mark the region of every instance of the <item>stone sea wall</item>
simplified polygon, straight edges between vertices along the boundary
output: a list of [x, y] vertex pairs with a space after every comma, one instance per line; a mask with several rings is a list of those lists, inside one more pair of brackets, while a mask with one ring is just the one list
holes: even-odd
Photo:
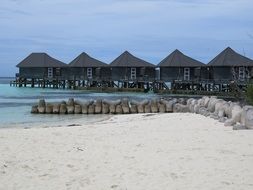
[[164, 113], [181, 112], [185, 113], [187, 112], [199, 114], [210, 117], [224, 123], [225, 126], [233, 126], [233, 129], [253, 129], [253, 106], [245, 105], [247, 106], [242, 106], [237, 102], [226, 101], [213, 96], [209, 97], [205, 96], [199, 99], [191, 98], [187, 99], [183, 98], [159, 99], [145, 99], [141, 101], [132, 100], [125, 98], [117, 100], [103, 100], [99, 99], [95, 100], [86, 100], [82, 101], [71, 98], [67, 102], [63, 101], [59, 103], [48, 103], [44, 100], [39, 100], [38, 104], [32, 107], [31, 113], [38, 114], [125, 114], [148, 113]]

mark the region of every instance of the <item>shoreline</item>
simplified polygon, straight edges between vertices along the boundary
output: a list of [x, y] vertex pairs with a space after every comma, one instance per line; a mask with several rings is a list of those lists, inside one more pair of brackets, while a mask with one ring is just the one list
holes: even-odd
[[[63, 117], [59, 120], [61, 121], [49, 121], [42, 123], [39, 121], [30, 122], [28, 121], [24, 123], [21, 122], [17, 123], [12, 123], [2, 124], [2, 126], [7, 125], [9, 126], [7, 127], [1, 127], [1, 124], [0, 127], [0, 131], [6, 129], [24, 129], [43, 128], [48, 128], [61, 127], [65, 127], [80, 126], [89, 124], [93, 123], [97, 123], [102, 121], [110, 119], [113, 115], [103, 114], [104, 115], [99, 114], [101, 115], [91, 115], [84, 117], [81, 115], [74, 115], [79, 117], [75, 118], [71, 118], [67, 120], [64, 115], [51, 115], [53, 116]], [[71, 116], [69, 115], [68, 115], [69, 117]], [[86, 120], [89, 119], [89, 121]], [[47, 116], [46, 114], [45, 117]]]
[[163, 114], [146, 114], [114, 115], [106, 120], [74, 127], [57, 127], [21, 129], [0, 129], [0, 140], [0, 189], [41, 189], [132, 189], [205, 189], [252, 189], [253, 185], [252, 179], [253, 173], [253, 130], [243, 130], [235, 131], [230, 127], [226, 127], [218, 121], [204, 116], [190, 113], [165, 113]]

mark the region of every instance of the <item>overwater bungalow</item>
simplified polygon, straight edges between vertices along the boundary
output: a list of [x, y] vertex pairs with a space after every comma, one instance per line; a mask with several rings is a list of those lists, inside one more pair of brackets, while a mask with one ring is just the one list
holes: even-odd
[[250, 59], [236, 52], [232, 49], [228, 47], [219, 54], [212, 60], [207, 65], [209, 69], [210, 75], [210, 79], [215, 81], [220, 80], [221, 80], [225, 82], [231, 80], [233, 80], [243, 82], [250, 80], [253, 76], [253, 60]]
[[203, 63], [187, 56], [178, 50], [176, 50], [173, 52], [159, 63], [159, 64], [156, 66], [160, 68], [160, 80], [162, 80], [166, 82], [171, 82], [175, 80], [184, 81], [198, 81], [202, 79], [206, 79], [207, 78], [206, 65]]
[[20, 62], [17, 66], [19, 68], [19, 72], [17, 75], [17, 77], [25, 79], [55, 79], [55, 78], [59, 79], [66, 75], [68, 71], [67, 66], [66, 64], [52, 57], [45, 53], [31, 53], [30, 55]]
[[148, 62], [134, 56], [130, 53], [126, 51], [123, 53], [113, 61], [112, 62], [109, 66], [111, 67], [111, 74], [112, 80], [117, 81], [121, 80], [136, 81], [153, 81], [155, 78], [155, 66], [152, 64]]
[[95, 81], [106, 80], [110, 80], [110, 69], [108, 65], [109, 64], [103, 63], [103, 62], [91, 57], [86, 53], [82, 52], [84, 53], [82, 53], [72, 61], [69, 64], [69, 76], [70, 76], [76, 80], [87, 80], [92, 81], [97, 80]]

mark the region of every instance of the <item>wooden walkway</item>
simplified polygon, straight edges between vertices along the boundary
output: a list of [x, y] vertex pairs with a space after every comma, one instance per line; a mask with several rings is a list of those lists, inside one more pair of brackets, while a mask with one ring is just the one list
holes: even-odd
[[216, 80], [188, 81], [184, 81], [176, 80], [172, 81], [169, 86], [166, 82], [159, 80], [152, 81], [144, 80], [120, 80], [116, 81], [106, 80], [75, 80], [53, 79], [45, 78], [41, 79], [37, 78], [28, 79], [22, 78], [16, 78], [16, 80], [10, 82], [10, 86], [22, 87], [41, 88], [67, 89], [88, 90], [111, 92], [118, 91], [126, 91], [147, 92], [151, 91], [156, 92], [168, 92], [172, 93], [185, 92], [191, 92], [195, 94], [195, 92], [203, 92], [201, 94], [205, 94], [204, 92], [209, 92], [215, 94], [214, 92], [239, 92], [237, 93], [245, 92], [247, 84], [242, 82], [240, 83], [234, 81], [222, 80]]
[[123, 88], [126, 91], [134, 91], [133, 88], [137, 91], [155, 91], [159, 90], [168, 89], [168, 87], [163, 81], [159, 81], [129, 80], [120, 80], [116, 81], [104, 80], [72, 80], [54, 79], [50, 79], [46, 78], [42, 79], [32, 79], [16, 78], [16, 80], [10, 82], [10, 86], [22, 87], [41, 88], [67, 89], [89, 89], [98, 90], [105, 89], [103, 90], [115, 91], [116, 88], [120, 91], [124, 91]]

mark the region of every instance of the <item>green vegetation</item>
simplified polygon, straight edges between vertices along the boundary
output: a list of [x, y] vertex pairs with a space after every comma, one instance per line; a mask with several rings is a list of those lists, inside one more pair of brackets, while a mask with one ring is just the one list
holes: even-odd
[[249, 84], [247, 85], [246, 94], [246, 99], [247, 103], [251, 104], [252, 106], [253, 104], [253, 84]]

